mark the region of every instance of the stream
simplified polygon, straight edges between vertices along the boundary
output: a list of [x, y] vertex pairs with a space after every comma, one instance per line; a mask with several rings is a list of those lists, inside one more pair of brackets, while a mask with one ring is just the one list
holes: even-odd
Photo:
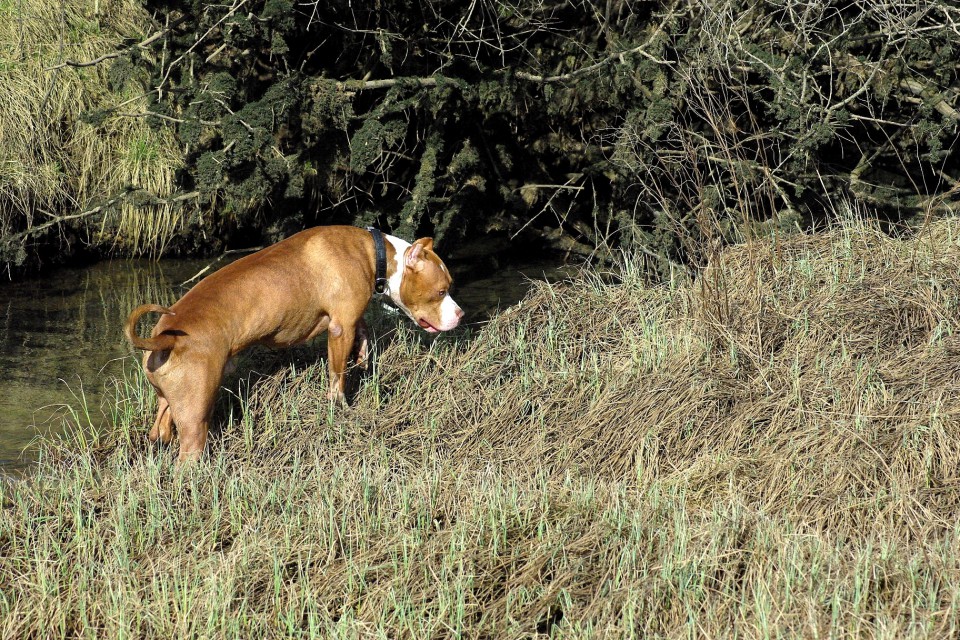
[[[138, 356], [122, 336], [122, 326], [130, 310], [144, 302], [171, 304], [200, 279], [184, 284], [213, 262], [209, 259], [167, 259], [159, 261], [139, 260], [118, 260], [101, 262], [88, 267], [53, 271], [38, 279], [0, 284], [0, 473], [23, 472], [36, 460], [35, 437], [44, 432], [63, 433], [72, 411], [87, 411], [95, 425], [105, 420], [101, 404], [112, 396], [108, 389], [126, 367], [137, 366]], [[463, 322], [476, 325], [497, 311], [520, 300], [534, 279], [559, 280], [573, 272], [558, 258], [534, 259], [488, 251], [481, 246], [469, 248], [445, 261], [455, 277], [454, 297], [467, 314]], [[222, 260], [213, 269], [227, 263]]]

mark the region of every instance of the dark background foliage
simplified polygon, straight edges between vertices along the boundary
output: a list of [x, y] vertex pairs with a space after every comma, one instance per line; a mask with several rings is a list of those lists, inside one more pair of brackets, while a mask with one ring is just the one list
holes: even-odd
[[[187, 231], [166, 246], [175, 252], [209, 251], [232, 245], [277, 240], [308, 225], [327, 223], [377, 224], [401, 236], [433, 235], [447, 248], [476, 233], [538, 239], [555, 248], [600, 257], [613, 246], [641, 251], [660, 271], [674, 265], [702, 266], [717, 248], [775, 227], [807, 226], [829, 218], [848, 205], [866, 215], [899, 221], [950, 213], [958, 204], [960, 169], [954, 150], [960, 116], [957, 109], [960, 8], [945, 2], [722, 0], [674, 2], [482, 0], [402, 0], [354, 1], [236, 0], [229, 2], [146, 2], [164, 36], [152, 44], [152, 112], [176, 123], [186, 163], [178, 178], [190, 215]], [[121, 76], [125, 64], [148, 64], [134, 49], [110, 62]]]

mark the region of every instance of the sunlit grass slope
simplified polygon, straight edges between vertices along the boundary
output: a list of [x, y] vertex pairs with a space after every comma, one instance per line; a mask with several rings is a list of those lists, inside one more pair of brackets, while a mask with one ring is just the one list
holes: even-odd
[[380, 342], [376, 371], [365, 380], [351, 409], [331, 408], [325, 400], [325, 364], [287, 366], [258, 380], [219, 411], [224, 423], [203, 463], [176, 470], [169, 449], [147, 447], [144, 439], [153, 401], [135, 369], [110, 399], [118, 426], [65, 444], [47, 443], [35, 475], [3, 485], [0, 518], [0, 633], [6, 637], [547, 637], [956, 637], [960, 578], [958, 454], [960, 450], [960, 307], [960, 223], [946, 220], [905, 239], [893, 239], [855, 221], [821, 234], [761, 240], [723, 252], [698, 280], [651, 288], [628, 263], [612, 274], [584, 275], [567, 284], [540, 286], [467, 339], [421, 342], [411, 328]]

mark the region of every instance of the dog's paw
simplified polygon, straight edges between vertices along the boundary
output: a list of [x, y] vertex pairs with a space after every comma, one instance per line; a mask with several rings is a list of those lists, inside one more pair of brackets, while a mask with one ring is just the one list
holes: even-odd
[[326, 395], [328, 401], [334, 404], [338, 404], [343, 406], [347, 406], [347, 402], [345, 394], [338, 388], [336, 389], [331, 389]]

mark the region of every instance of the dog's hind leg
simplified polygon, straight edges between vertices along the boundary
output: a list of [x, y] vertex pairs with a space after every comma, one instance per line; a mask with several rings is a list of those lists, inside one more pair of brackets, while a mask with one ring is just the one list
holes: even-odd
[[163, 444], [169, 444], [172, 439], [172, 413], [168, 402], [163, 395], [159, 395], [159, 403], [156, 418], [148, 437], [151, 442], [155, 442], [159, 439]]
[[179, 439], [179, 448], [178, 463], [199, 459], [206, 445], [210, 419], [225, 363], [220, 362], [215, 365], [193, 370], [179, 380], [177, 395], [171, 398], [171, 408]]
[[164, 367], [170, 359], [171, 351], [148, 351], [143, 354], [143, 367], [147, 377], [158, 396], [158, 407], [156, 417], [148, 436], [150, 442], [155, 442], [159, 439], [164, 444], [169, 444], [172, 439], [172, 425], [173, 415], [163, 387], [166, 375]]

